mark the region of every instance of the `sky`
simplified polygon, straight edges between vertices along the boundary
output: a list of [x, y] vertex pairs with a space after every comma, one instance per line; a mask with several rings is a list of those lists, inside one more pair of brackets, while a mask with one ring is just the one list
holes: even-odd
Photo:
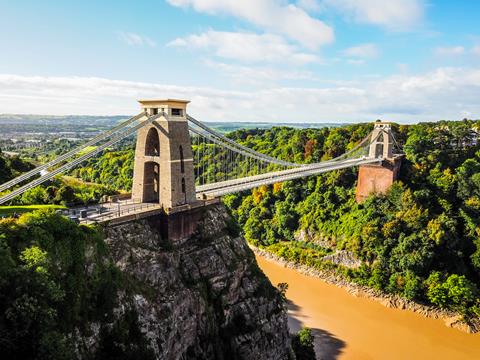
[[380, 119], [406, 123], [447, 119], [480, 118], [480, 1], [472, 0], [181, 0], [93, 0], [73, 1], [51, 0], [0, 0], [0, 113], [49, 114], [129, 115], [139, 111], [137, 100], [145, 98], [177, 98], [190, 100], [188, 113], [202, 121], [299, 122], [362, 122]]

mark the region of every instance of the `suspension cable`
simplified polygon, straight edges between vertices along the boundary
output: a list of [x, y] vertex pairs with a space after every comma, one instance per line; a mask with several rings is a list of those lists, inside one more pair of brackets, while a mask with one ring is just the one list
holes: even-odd
[[16, 189], [0, 198], [0, 204], [4, 203], [12, 199], [26, 191], [51, 179], [57, 175], [78, 165], [98, 153], [104, 150], [110, 146], [120, 141], [131, 134], [160, 117], [163, 116], [167, 117], [166, 113], [162, 113], [157, 115], [151, 116], [145, 121], [123, 131], [95, 149], [52, 171]]
[[96, 144], [102, 140], [107, 138], [145, 116], [144, 111], [134, 116], [111, 129], [96, 136], [90, 140], [85, 143], [80, 145], [72, 150], [64, 154], [59, 156], [53, 160], [47, 163], [37, 167], [15, 178], [0, 185], [0, 192], [1, 192], [25, 180], [30, 178], [35, 175], [65, 160], [67, 160], [76, 155], [88, 147]]

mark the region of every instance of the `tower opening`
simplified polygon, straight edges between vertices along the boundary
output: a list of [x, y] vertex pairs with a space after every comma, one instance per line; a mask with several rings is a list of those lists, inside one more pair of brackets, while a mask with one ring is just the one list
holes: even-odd
[[160, 169], [159, 165], [155, 162], [146, 162], [144, 168], [144, 172], [143, 195], [143, 202], [159, 202], [159, 180]]
[[159, 156], [160, 150], [160, 144], [158, 132], [154, 127], [150, 128], [147, 134], [145, 144], [145, 155], [148, 156]]
[[171, 111], [171, 115], [174, 116], [183, 116], [183, 109], [177, 108], [172, 108]]
[[382, 131], [378, 137], [376, 141], [375, 148], [375, 157], [381, 157], [383, 156], [384, 148], [384, 134]]
[[183, 174], [185, 171], [184, 158], [184, 154], [182, 145], [179, 146], [180, 159], [181, 173]]

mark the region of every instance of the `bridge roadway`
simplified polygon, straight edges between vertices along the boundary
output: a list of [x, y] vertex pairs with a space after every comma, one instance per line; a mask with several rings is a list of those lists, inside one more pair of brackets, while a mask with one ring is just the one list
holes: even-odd
[[[286, 181], [330, 171], [365, 164], [377, 163], [382, 160], [378, 158], [364, 158], [350, 159], [329, 163], [314, 164], [306, 165], [300, 168], [296, 168], [237, 179], [219, 182], [195, 187], [197, 190], [197, 198], [202, 199], [209, 199], [218, 197], [228, 194], [251, 189], [264, 185], [269, 185], [274, 183]], [[77, 219], [82, 223], [92, 223], [101, 222], [135, 214], [140, 214], [161, 209], [161, 205], [154, 203], [140, 203], [129, 200], [121, 200], [121, 201], [110, 203], [105, 203], [84, 207], [74, 208], [64, 211], [64, 215]]]
[[144, 203], [134, 202], [131, 200], [122, 200], [115, 202], [109, 202], [86, 206], [70, 208], [67, 210], [61, 210], [62, 214], [70, 218], [75, 221], [85, 224], [101, 222], [125, 216], [143, 213], [162, 209], [159, 203]]
[[378, 163], [382, 161], [382, 158], [361, 157], [363, 158], [349, 159], [333, 162], [328, 162], [308, 165], [297, 168], [290, 169], [236, 179], [213, 183], [204, 185], [196, 186], [197, 198], [211, 198], [233, 193], [247, 190], [264, 185], [268, 185], [280, 182], [291, 180], [335, 170], [337, 170], [360, 165]]

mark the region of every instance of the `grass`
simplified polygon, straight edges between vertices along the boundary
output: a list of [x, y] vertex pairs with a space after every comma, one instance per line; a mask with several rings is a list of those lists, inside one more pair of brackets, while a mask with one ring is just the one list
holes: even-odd
[[87, 146], [87, 147], [81, 150], [78, 154], [80, 156], [81, 156], [90, 152], [96, 149], [98, 147], [96, 146]]
[[73, 187], [85, 185], [87, 185], [95, 187], [101, 187], [104, 185], [96, 183], [85, 181], [81, 179], [71, 176], [67, 175], [63, 175], [62, 178], [64, 181], [64, 183]]
[[0, 216], [9, 216], [15, 214], [13, 213], [21, 214], [29, 212], [40, 209], [64, 209], [65, 207], [66, 206], [58, 205], [52, 205], [48, 204], [50, 205], [24, 205], [4, 206], [0, 206]]

